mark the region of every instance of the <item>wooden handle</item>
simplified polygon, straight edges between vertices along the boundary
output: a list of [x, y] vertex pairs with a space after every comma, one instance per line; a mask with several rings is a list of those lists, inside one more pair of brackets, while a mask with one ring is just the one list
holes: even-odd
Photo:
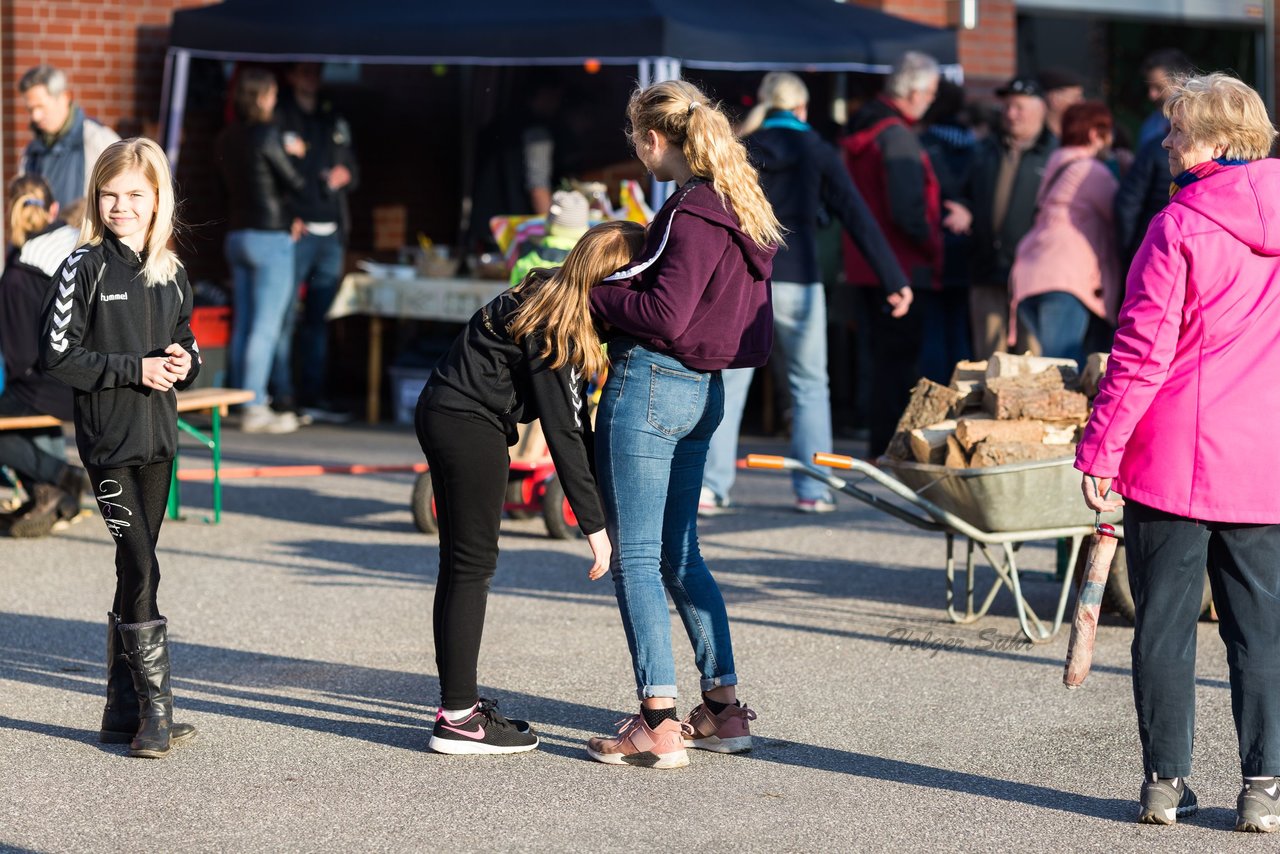
[[1068, 688], [1077, 688], [1083, 684], [1091, 669], [1098, 618], [1107, 579], [1117, 544], [1115, 537], [1099, 533], [1092, 536], [1086, 571], [1078, 592], [1075, 615], [1067, 653], [1063, 682]]

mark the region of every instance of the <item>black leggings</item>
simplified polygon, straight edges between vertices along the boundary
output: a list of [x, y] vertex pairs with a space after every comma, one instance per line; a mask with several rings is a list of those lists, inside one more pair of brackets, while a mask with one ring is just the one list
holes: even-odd
[[157, 593], [160, 577], [156, 547], [169, 495], [172, 460], [147, 465], [112, 468], [88, 467], [95, 497], [106, 525], [116, 542], [116, 569], [117, 583], [113, 609], [123, 623], [151, 622], [160, 618], [157, 602]]
[[494, 425], [420, 407], [416, 419], [417, 434], [429, 465], [439, 525], [440, 555], [433, 614], [433, 631], [443, 708], [461, 710], [477, 702], [477, 664], [490, 583], [497, 566], [499, 529], [510, 465], [506, 435]]

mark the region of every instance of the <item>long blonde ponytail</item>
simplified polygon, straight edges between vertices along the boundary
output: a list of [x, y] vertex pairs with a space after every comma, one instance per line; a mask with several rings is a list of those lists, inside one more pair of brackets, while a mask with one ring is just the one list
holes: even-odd
[[761, 246], [785, 246], [782, 227], [760, 185], [757, 172], [749, 163], [745, 147], [735, 134], [726, 115], [695, 86], [685, 81], [667, 81], [633, 92], [628, 107], [628, 115], [634, 132], [657, 131], [682, 149], [693, 175], [709, 180], [722, 202], [736, 214], [743, 231]]

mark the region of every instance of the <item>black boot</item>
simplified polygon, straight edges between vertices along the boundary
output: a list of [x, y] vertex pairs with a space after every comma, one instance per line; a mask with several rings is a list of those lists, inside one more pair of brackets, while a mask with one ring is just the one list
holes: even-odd
[[121, 624], [118, 628], [122, 647], [121, 656], [125, 661], [129, 670], [138, 702], [138, 728], [130, 744], [129, 755], [134, 757], [159, 758], [167, 755], [172, 744], [189, 738], [195, 734], [194, 726], [172, 723], [173, 700], [170, 684], [170, 662], [167, 644], [167, 620], [162, 617], [154, 621], [132, 624]]
[[59, 511], [68, 495], [57, 484], [37, 483], [32, 486], [30, 506], [19, 515], [14, 517], [8, 526], [8, 535], [15, 538], [36, 538], [48, 535], [59, 518]]
[[85, 491], [92, 492], [90, 481], [85, 469], [68, 464], [64, 466], [57, 484], [63, 493], [57, 512], [57, 519], [69, 521], [77, 519], [82, 507], [82, 498]]
[[101, 743], [118, 744], [131, 742], [138, 730], [139, 723], [138, 710], [138, 700], [129, 666], [120, 652], [119, 635], [119, 615], [108, 612], [107, 659], [108, 678], [106, 700], [99, 737]]

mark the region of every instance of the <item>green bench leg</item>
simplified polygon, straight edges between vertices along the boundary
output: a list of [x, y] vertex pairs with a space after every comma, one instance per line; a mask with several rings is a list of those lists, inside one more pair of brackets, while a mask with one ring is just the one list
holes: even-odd
[[[177, 418], [177, 424], [180, 429], [193, 437], [210, 450], [212, 466], [213, 512], [212, 518], [206, 517], [205, 522], [219, 524], [221, 519], [222, 501], [220, 476], [221, 454], [221, 412], [217, 406], [211, 409], [211, 435], [207, 436], [181, 418]], [[167, 511], [169, 518], [177, 520], [182, 518], [181, 511], [180, 489], [178, 475], [178, 459], [175, 455], [171, 478], [170, 491]]]

